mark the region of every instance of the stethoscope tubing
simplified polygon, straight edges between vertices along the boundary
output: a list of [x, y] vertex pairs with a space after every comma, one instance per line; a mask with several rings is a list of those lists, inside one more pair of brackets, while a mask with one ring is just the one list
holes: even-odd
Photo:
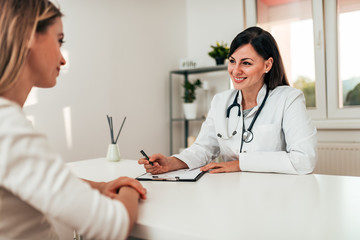
[[[240, 152], [242, 152], [243, 145], [244, 141], [245, 143], [249, 143], [253, 140], [254, 136], [252, 132], [253, 125], [254, 125], [256, 121], [264, 106], [269, 94], [269, 90], [270, 89], [266, 88], [266, 94], [259, 108], [256, 113], [247, 130], [245, 130], [244, 116], [242, 116], [243, 124], [242, 131], [240, 148]], [[237, 100], [239, 93], [239, 89], [235, 96], [233, 103], [227, 108], [226, 113], [226, 118], [229, 119], [231, 110], [234, 107], [238, 107], [238, 117], [241, 118], [241, 107]], [[219, 137], [227, 140], [231, 138], [235, 135], [236, 135], [237, 131], [236, 131], [238, 124], [237, 124], [236, 128], [232, 135], [231, 136], [227, 138], [223, 138], [221, 134], [219, 133], [216, 135]], [[229, 125], [227, 120], [227, 126]]]

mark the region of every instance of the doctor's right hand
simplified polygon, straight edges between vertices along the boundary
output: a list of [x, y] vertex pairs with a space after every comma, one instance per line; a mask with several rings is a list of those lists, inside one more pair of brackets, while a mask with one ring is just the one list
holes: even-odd
[[[150, 159], [148, 161], [146, 158], [142, 158], [138, 160], [139, 165], [144, 165], [146, 172], [153, 174], [159, 174], [175, 170], [188, 168], [187, 164], [180, 160], [180, 159], [173, 157], [167, 157], [161, 154], [154, 154], [148, 158]], [[150, 163], [151, 161], [153, 164], [152, 166]]]

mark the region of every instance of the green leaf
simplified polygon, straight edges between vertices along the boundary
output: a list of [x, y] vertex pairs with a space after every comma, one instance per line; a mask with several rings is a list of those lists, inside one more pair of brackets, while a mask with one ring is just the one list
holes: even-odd
[[183, 81], [185, 82], [181, 85], [184, 87], [184, 94], [182, 98], [183, 98], [185, 103], [192, 103], [196, 98], [196, 89], [201, 87], [202, 85], [202, 83], [200, 79], [198, 79], [193, 82], [193, 83], [189, 81]]
[[228, 43], [221, 42], [221, 43], [217, 41], [216, 44], [217, 45], [211, 45], [212, 51], [208, 52], [208, 55], [213, 58], [220, 58], [227, 59], [229, 52], [229, 48], [227, 44]]

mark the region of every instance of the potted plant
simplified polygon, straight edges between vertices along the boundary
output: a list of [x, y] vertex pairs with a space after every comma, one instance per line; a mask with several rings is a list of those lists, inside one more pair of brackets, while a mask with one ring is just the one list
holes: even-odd
[[225, 61], [228, 57], [229, 52], [229, 48], [227, 44], [228, 43], [221, 42], [221, 43], [217, 41], [216, 44], [217, 45], [211, 45], [212, 51], [208, 52], [208, 55], [216, 60], [216, 65], [223, 65]]
[[183, 97], [182, 97], [184, 101], [183, 105], [185, 117], [187, 119], [195, 119], [196, 117], [197, 106], [195, 102], [194, 102], [196, 99], [196, 89], [201, 87], [202, 85], [202, 81], [201, 83], [200, 79], [197, 79], [193, 82], [191, 82], [187, 80], [185, 80], [182, 86], [184, 87], [184, 93]]

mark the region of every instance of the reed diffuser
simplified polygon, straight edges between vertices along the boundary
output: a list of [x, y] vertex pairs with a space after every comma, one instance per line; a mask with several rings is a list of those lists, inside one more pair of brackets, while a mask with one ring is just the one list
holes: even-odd
[[121, 157], [120, 154], [119, 148], [117, 144], [118, 139], [122, 130], [124, 124], [126, 120], [126, 117], [124, 118], [121, 126], [119, 130], [116, 138], [114, 138], [114, 130], [112, 117], [110, 117], [107, 115], [108, 124], [109, 124], [110, 133], [111, 143], [109, 144], [106, 158], [110, 161], [119, 161]]

